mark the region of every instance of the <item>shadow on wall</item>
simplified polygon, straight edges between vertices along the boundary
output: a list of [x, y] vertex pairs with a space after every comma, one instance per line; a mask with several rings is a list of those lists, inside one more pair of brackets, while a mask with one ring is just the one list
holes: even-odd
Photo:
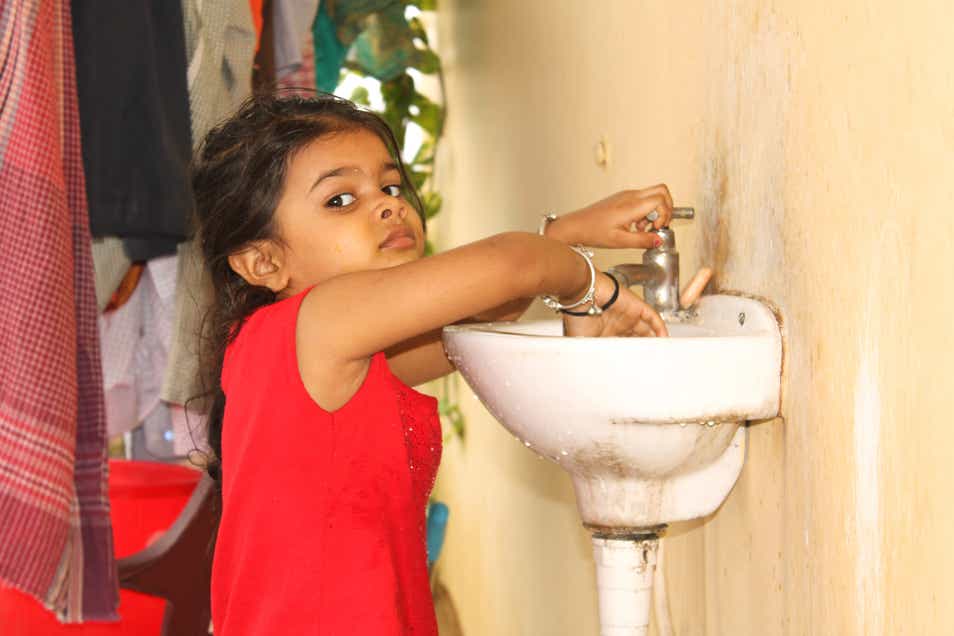
[[463, 632], [455, 605], [447, 589], [438, 578], [433, 585], [432, 591], [438, 628], [438, 633], [442, 636], [463, 636]]
[[717, 135], [713, 144], [714, 148], [710, 159], [705, 163], [703, 178], [704, 187], [702, 191], [704, 195], [702, 206], [704, 212], [697, 221], [703, 224], [700, 234], [701, 241], [700, 248], [701, 263], [713, 269], [713, 275], [705, 293], [711, 293], [722, 288], [725, 277], [725, 268], [729, 258], [730, 245], [729, 240], [730, 217], [727, 208], [727, 198], [729, 189], [728, 176], [725, 163], [725, 150], [721, 136]]

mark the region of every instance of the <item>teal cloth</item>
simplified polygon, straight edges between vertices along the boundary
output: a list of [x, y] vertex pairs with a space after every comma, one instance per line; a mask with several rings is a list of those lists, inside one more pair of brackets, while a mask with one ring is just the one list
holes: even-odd
[[404, 15], [404, 7], [399, 3], [393, 3], [379, 12], [368, 17], [365, 30], [358, 36], [353, 46], [356, 62], [372, 76], [382, 81], [388, 81], [401, 75], [411, 63], [416, 51], [413, 44], [413, 34]]
[[327, 92], [333, 92], [338, 84], [341, 68], [349, 57], [365, 73], [382, 81], [388, 81], [402, 75], [415, 58], [416, 52], [413, 42], [414, 35], [404, 15], [405, 7], [401, 0], [336, 0], [334, 4], [334, 19], [327, 12], [327, 0], [321, 3], [313, 25], [316, 83], [318, 89]]
[[340, 71], [347, 53], [347, 48], [340, 41], [337, 36], [335, 24], [327, 12], [326, 6], [327, 2], [322, 1], [313, 24], [314, 58], [317, 90], [330, 93], [336, 89], [339, 81]]

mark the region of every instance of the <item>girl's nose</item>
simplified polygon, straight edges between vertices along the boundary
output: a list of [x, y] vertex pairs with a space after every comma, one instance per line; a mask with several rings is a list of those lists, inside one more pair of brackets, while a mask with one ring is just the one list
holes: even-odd
[[[382, 209], [381, 218], [384, 219], [390, 218], [394, 210], [390, 207]], [[398, 217], [402, 219], [406, 217], [407, 213], [405, 206], [401, 206], [397, 207], [397, 211]]]

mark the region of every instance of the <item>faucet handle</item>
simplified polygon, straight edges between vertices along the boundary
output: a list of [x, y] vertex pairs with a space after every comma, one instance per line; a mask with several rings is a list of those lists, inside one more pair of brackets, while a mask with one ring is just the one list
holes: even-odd
[[[674, 219], [694, 219], [695, 214], [694, 212], [694, 208], [690, 207], [674, 207], [672, 217]], [[649, 221], [654, 221], [658, 219], [659, 215], [657, 211], [655, 209], [644, 218]]]

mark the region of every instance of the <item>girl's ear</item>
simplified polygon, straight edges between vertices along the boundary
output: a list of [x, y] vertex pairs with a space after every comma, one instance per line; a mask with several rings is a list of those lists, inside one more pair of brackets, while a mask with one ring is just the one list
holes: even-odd
[[242, 251], [231, 254], [228, 258], [229, 266], [250, 285], [266, 287], [277, 293], [288, 287], [289, 277], [284, 264], [284, 256], [282, 248], [272, 241], [259, 241], [251, 244]]

